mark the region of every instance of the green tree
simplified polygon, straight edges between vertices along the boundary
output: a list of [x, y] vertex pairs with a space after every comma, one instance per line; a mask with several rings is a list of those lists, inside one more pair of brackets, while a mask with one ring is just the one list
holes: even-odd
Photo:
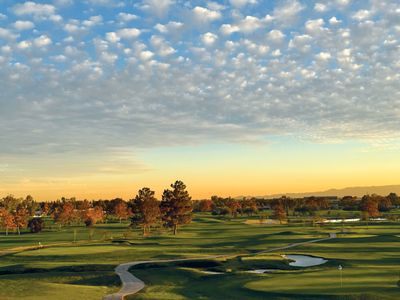
[[28, 223], [28, 227], [32, 233], [38, 233], [42, 231], [45, 226], [45, 224], [42, 218], [32, 218]]
[[392, 205], [397, 207], [398, 206], [400, 205], [400, 200], [399, 196], [395, 193], [390, 193], [387, 197], [391, 202]]
[[161, 214], [160, 209], [160, 205], [159, 201], [155, 197], [155, 192], [145, 186], [144, 188], [140, 189], [134, 200], [133, 207], [134, 215], [132, 218], [132, 224], [142, 226], [143, 230], [143, 236], [150, 234], [150, 227], [155, 224], [160, 218]]
[[2, 200], [1, 206], [2, 206], [10, 212], [15, 211], [20, 203], [21, 201], [21, 199], [18, 199], [13, 196], [13, 195], [9, 195], [5, 197]]
[[38, 203], [34, 201], [33, 197], [30, 195], [28, 195], [23, 201], [22, 199], [21, 206], [23, 206], [25, 208], [30, 216], [33, 216], [38, 208], [39, 208], [39, 204]]
[[178, 227], [181, 225], [190, 223], [192, 219], [192, 210], [193, 208], [191, 198], [187, 190], [186, 189], [186, 185], [181, 181], [177, 181], [171, 185], [172, 190], [168, 189], [164, 190], [160, 206], [162, 214], [162, 219], [165, 226], [173, 229], [174, 235], [177, 235]]

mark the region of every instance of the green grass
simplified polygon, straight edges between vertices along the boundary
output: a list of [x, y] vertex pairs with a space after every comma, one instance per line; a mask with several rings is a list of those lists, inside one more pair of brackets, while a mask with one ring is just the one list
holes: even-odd
[[[397, 285], [400, 269], [400, 236], [400, 224], [395, 223], [363, 224], [345, 224], [346, 234], [339, 235], [338, 239], [312, 244], [270, 254], [254, 255], [257, 251], [284, 246], [289, 244], [327, 236], [329, 232], [338, 232], [342, 230], [342, 225], [326, 225], [322, 227], [313, 227], [297, 218], [287, 225], [249, 225], [243, 224], [247, 217], [227, 220], [204, 214], [197, 214], [192, 224], [181, 228], [178, 237], [159, 229], [155, 230], [154, 236], [142, 238], [138, 229], [127, 233], [127, 224], [100, 224], [95, 227], [93, 240], [89, 241], [89, 229], [82, 227], [71, 227], [59, 229], [55, 226], [39, 234], [0, 235], [0, 250], [37, 246], [39, 242], [47, 248], [23, 251], [0, 257], [0, 299], [100, 299], [104, 295], [119, 289], [119, 281], [113, 270], [119, 263], [139, 260], [196, 257], [217, 254], [232, 254], [240, 257], [221, 260], [212, 266], [203, 263], [165, 264], [139, 267], [131, 271], [147, 284], [145, 290], [136, 295], [134, 299], [291, 299], [381, 299], [395, 299], [400, 297], [400, 289]], [[306, 254], [328, 258], [330, 262], [321, 266], [303, 269], [290, 267], [279, 254]], [[248, 269], [284, 269], [274, 273], [257, 275], [243, 272]], [[338, 264], [343, 264], [343, 287], [340, 288]], [[206, 275], [202, 270], [223, 271], [223, 275]], [[73, 243], [75, 229], [77, 242]]]

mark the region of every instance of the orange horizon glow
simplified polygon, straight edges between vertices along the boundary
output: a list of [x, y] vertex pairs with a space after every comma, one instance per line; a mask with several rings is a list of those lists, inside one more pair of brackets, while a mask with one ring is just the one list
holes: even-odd
[[148, 187], [156, 191], [156, 196], [160, 199], [163, 190], [176, 180], [183, 180], [193, 199], [206, 199], [215, 194], [222, 197], [259, 196], [278, 194], [318, 192], [336, 188], [395, 185], [400, 183], [400, 153], [392, 149], [384, 150], [371, 148], [366, 144], [355, 143], [331, 144], [319, 144], [308, 142], [289, 141], [274, 144], [258, 145], [228, 145], [155, 149], [139, 152], [134, 156], [114, 154], [109, 156], [102, 156], [44, 157], [39, 160], [20, 160], [21, 167], [14, 170], [10, 167], [2, 173], [4, 182], [0, 182], [0, 196], [11, 194], [17, 197], [24, 197], [29, 194], [37, 200], [56, 200], [62, 197], [82, 199], [111, 199], [115, 198], [132, 199], [140, 188]]

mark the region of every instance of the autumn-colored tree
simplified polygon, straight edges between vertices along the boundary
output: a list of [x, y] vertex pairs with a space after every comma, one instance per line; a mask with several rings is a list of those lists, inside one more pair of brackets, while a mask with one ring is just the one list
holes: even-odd
[[241, 209], [241, 203], [237, 200], [230, 197], [228, 198], [222, 198], [217, 196], [213, 196], [211, 197], [212, 205], [212, 213], [218, 215], [225, 215], [223, 216], [229, 215], [232, 217], [236, 217]]
[[237, 217], [238, 215], [239, 210], [241, 209], [241, 205], [239, 201], [236, 200], [229, 197], [226, 202], [226, 205], [230, 212], [232, 217]]
[[0, 227], [4, 229], [7, 236], [9, 231], [11, 229], [15, 229], [16, 227], [13, 216], [6, 208], [2, 207], [0, 207]]
[[76, 222], [79, 216], [78, 215], [72, 202], [68, 201], [64, 202], [61, 206], [57, 208], [53, 215], [54, 221], [59, 224], [62, 225], [70, 225], [75, 222]]
[[94, 208], [88, 208], [87, 210], [83, 211], [83, 214], [82, 219], [83, 219], [86, 226], [91, 226], [95, 224], [100, 221], [103, 221], [105, 216], [104, 213], [103, 208], [99, 206], [95, 206]]
[[241, 208], [241, 212], [248, 215], [249, 216], [254, 215], [252, 214], [257, 213], [258, 209], [255, 199], [244, 199], [240, 202]]
[[118, 217], [120, 223], [122, 223], [123, 218], [125, 221], [130, 215], [131, 217], [131, 212], [126, 203], [122, 201], [118, 203], [117, 203], [114, 208], [114, 214], [117, 218]]
[[360, 210], [365, 213], [368, 214], [369, 217], [377, 217], [380, 215], [379, 210], [378, 208], [379, 204], [376, 198], [376, 197], [368, 195], [364, 195], [360, 203]]
[[41, 205], [41, 210], [43, 215], [47, 216], [49, 214], [50, 210], [50, 206], [48, 202], [43, 202]]
[[172, 190], [168, 189], [164, 190], [160, 206], [162, 214], [162, 218], [165, 226], [173, 229], [174, 236], [176, 234], [180, 225], [190, 223], [192, 219], [192, 210], [193, 208], [191, 198], [187, 190], [186, 189], [186, 185], [181, 181], [177, 181], [171, 185]]
[[143, 234], [144, 236], [149, 234], [151, 225], [153, 225], [159, 220], [161, 215], [160, 208], [160, 204], [155, 197], [155, 192], [146, 187], [139, 190], [134, 200], [133, 207], [134, 215], [132, 219], [132, 224], [142, 226], [143, 230]]
[[27, 222], [29, 217], [28, 211], [23, 207], [19, 207], [13, 215], [15, 226], [17, 229], [18, 234], [20, 235], [21, 228], [25, 228], [27, 226]]
[[273, 218], [279, 221], [281, 225], [285, 219], [286, 220], [287, 217], [286, 212], [283, 205], [281, 203], [277, 203], [273, 208], [274, 212], [273, 213]]
[[198, 204], [197, 202], [198, 210], [198, 211], [203, 212], [210, 212], [212, 210], [213, 202], [210, 200], [204, 199], [206, 200], [200, 200]]

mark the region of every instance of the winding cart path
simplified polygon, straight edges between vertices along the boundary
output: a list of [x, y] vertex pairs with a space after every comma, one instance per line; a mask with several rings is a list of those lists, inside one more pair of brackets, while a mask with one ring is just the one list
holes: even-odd
[[[120, 277], [122, 284], [122, 288], [116, 293], [105, 296], [102, 300], [123, 300], [126, 296], [135, 294], [141, 290], [145, 287], [145, 283], [141, 280], [129, 272], [129, 269], [133, 266], [141, 264], [152, 263], [162, 263], [169, 262], [188, 261], [210, 259], [233, 256], [238, 256], [244, 254], [238, 254], [232, 255], [218, 255], [201, 257], [193, 258], [179, 259], [163, 260], [159, 260], [137, 261], [125, 263], [118, 265], [115, 270], [116, 274]], [[295, 243], [287, 245], [288, 246], [274, 248], [257, 252], [254, 255], [276, 251], [283, 250], [295, 247], [312, 243], [333, 239], [337, 237], [336, 233], [330, 233], [328, 238], [324, 238], [311, 240], [303, 242]]]

